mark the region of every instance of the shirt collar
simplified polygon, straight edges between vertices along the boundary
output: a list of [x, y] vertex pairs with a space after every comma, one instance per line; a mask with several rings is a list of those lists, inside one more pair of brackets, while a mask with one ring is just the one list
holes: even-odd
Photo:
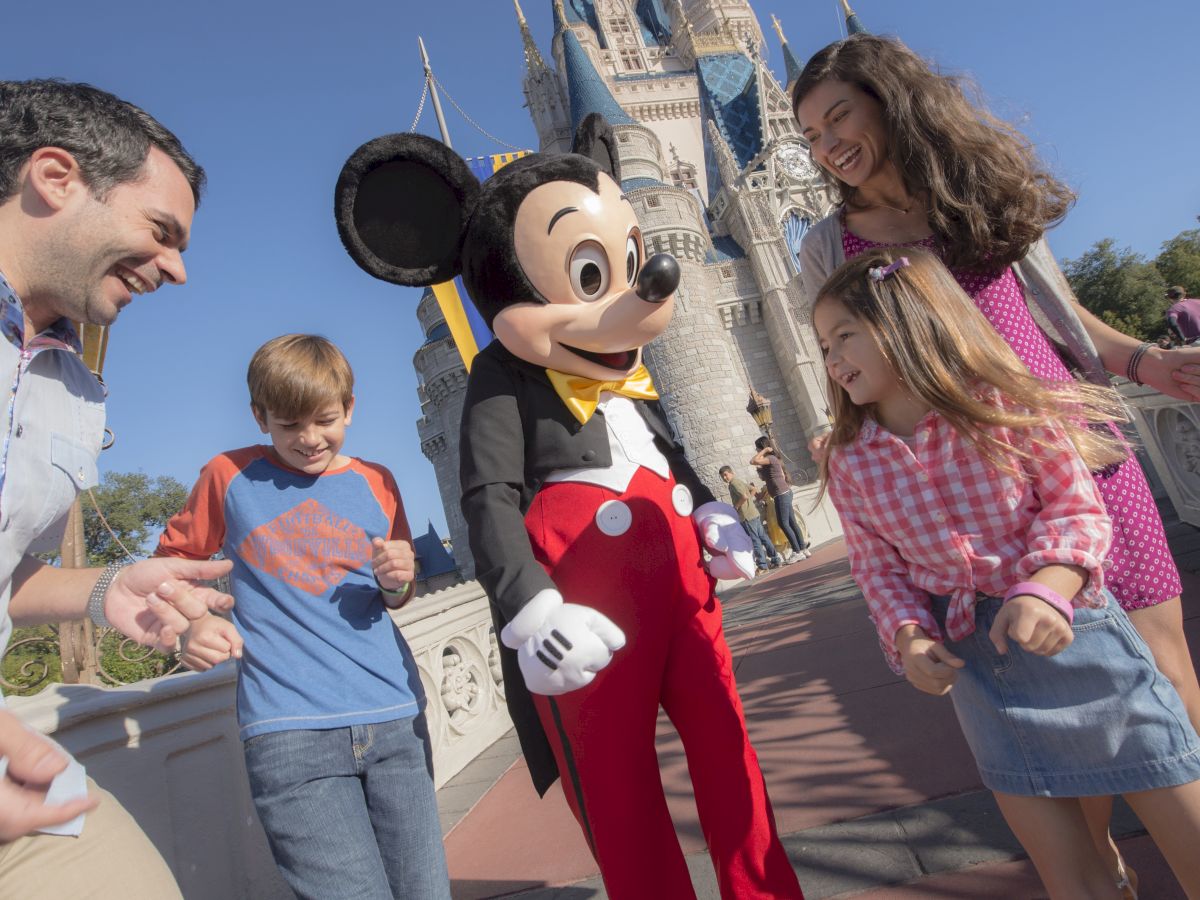
[[72, 322], [65, 318], [58, 319], [45, 330], [34, 337], [26, 348], [25, 335], [25, 319], [23, 305], [15, 291], [0, 271], [0, 331], [5, 339], [19, 351], [28, 349], [32, 354], [44, 349], [63, 349], [82, 355], [82, 343]]

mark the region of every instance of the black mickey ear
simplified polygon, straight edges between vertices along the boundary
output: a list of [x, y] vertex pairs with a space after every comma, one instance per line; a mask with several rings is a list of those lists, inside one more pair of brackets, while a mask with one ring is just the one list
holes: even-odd
[[461, 271], [461, 250], [465, 232], [479, 192], [479, 183], [462, 158], [439, 141], [417, 134], [390, 134], [363, 144], [345, 163], [335, 188], [335, 215], [339, 234], [350, 256], [361, 268], [379, 279], [403, 285], [424, 286], [449, 280]]
[[572, 152], [591, 158], [596, 163], [620, 185], [620, 174], [620, 163], [612, 128], [601, 113], [592, 113], [585, 117], [576, 130], [573, 141]]

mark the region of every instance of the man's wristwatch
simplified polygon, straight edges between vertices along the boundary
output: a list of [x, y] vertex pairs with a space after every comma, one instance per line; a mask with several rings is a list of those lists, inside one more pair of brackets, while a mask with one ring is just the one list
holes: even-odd
[[98, 628], [112, 628], [112, 624], [107, 618], [105, 612], [105, 600], [108, 590], [115, 580], [122, 569], [126, 567], [129, 563], [125, 561], [113, 561], [106, 566], [97, 580], [90, 593], [87, 608], [87, 615]]

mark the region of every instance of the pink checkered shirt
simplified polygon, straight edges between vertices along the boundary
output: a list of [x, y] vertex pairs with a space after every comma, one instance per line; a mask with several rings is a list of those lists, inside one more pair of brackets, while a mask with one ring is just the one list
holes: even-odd
[[834, 451], [830, 459], [830, 495], [842, 519], [853, 576], [864, 593], [886, 657], [894, 672], [903, 672], [893, 638], [901, 626], [915, 623], [934, 639], [944, 639], [930, 611], [929, 594], [951, 596], [945, 627], [950, 639], [960, 640], [973, 632], [976, 595], [1003, 596], [1009, 587], [1053, 563], [1084, 567], [1090, 576], [1074, 605], [1103, 606], [1103, 562], [1111, 541], [1112, 527], [1091, 474], [1060, 428], [1046, 424], [1035, 435], [1060, 449], [1050, 452], [1031, 443], [1030, 434], [997, 427], [991, 431], [1008, 445], [1031, 450], [1033, 458], [1019, 462], [1024, 479], [1000, 471], [935, 411], [919, 421], [910, 445], [868, 419], [855, 441]]

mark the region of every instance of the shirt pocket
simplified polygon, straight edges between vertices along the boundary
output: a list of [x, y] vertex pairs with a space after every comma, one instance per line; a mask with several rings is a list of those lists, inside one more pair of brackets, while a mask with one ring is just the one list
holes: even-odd
[[29, 548], [31, 552], [44, 552], [56, 549], [64, 530], [66, 516], [78, 493], [98, 485], [98, 469], [93, 451], [68, 436], [52, 432], [51, 437], [49, 478], [45, 488], [41, 512], [31, 524], [32, 543]]

